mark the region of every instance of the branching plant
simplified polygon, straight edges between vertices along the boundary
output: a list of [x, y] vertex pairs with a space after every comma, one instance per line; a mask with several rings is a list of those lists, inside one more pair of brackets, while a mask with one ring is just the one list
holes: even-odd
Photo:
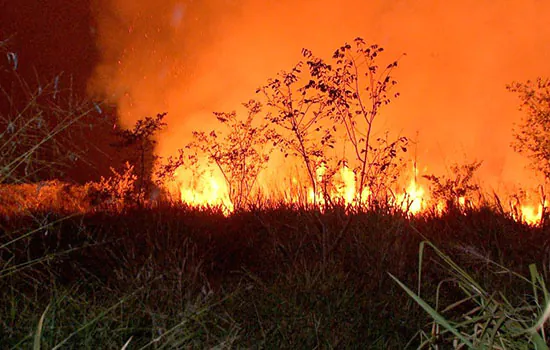
[[[266, 85], [256, 91], [263, 93], [267, 101], [267, 106], [272, 109], [266, 115], [266, 120], [277, 128], [276, 144], [278, 144], [285, 157], [292, 155], [297, 157], [302, 161], [314, 193], [313, 200], [317, 205], [318, 195], [318, 183], [317, 168], [323, 164], [327, 164], [326, 148], [334, 148], [334, 137], [335, 127], [327, 124], [328, 116], [325, 112], [327, 101], [312, 83], [307, 74], [302, 74], [304, 62], [300, 62], [289, 72], [282, 71], [275, 79], [269, 79]], [[307, 50], [303, 50], [303, 55], [308, 58], [311, 53]]]
[[187, 154], [187, 158], [183, 149], [179, 149], [177, 156], [170, 156], [164, 160], [161, 156], [157, 157], [155, 166], [154, 175], [154, 182], [156, 186], [160, 188], [164, 186], [166, 183], [174, 180], [174, 176], [178, 168], [187, 164], [187, 159], [192, 159]]
[[153, 155], [154, 149], [156, 144], [155, 135], [167, 125], [163, 120], [167, 113], [159, 114], [155, 117], [148, 117], [138, 120], [132, 129], [117, 130], [116, 134], [120, 140], [112, 146], [122, 149], [131, 149], [132, 155], [130, 161], [133, 164], [137, 164], [138, 168], [138, 177], [136, 189], [139, 203], [143, 203], [145, 193], [149, 191], [152, 182], [151, 177], [151, 170], [157, 157]]
[[[349, 44], [345, 44], [335, 51], [332, 57], [332, 64], [325, 63], [322, 59], [315, 57], [309, 52], [305, 54], [312, 78], [310, 85], [321, 93], [326, 107], [323, 112], [336, 124], [344, 129], [345, 141], [351, 145], [355, 155], [355, 171], [358, 180], [357, 191], [360, 200], [364, 193], [369, 192], [376, 197], [388, 188], [386, 181], [387, 176], [391, 169], [395, 169], [399, 151], [406, 151], [407, 139], [403, 136], [391, 141], [387, 135], [384, 137], [376, 136], [376, 121], [380, 116], [381, 109], [390, 103], [392, 99], [398, 97], [399, 93], [391, 91], [397, 83], [392, 76], [394, 70], [398, 64], [396, 60], [381, 70], [376, 61], [383, 49], [377, 45], [367, 45], [363, 39], [356, 38], [353, 47]], [[394, 182], [396, 177], [392, 176]]]
[[136, 192], [135, 185], [138, 179], [134, 172], [134, 166], [127, 162], [123, 171], [117, 171], [111, 167], [112, 176], [108, 177], [101, 177], [100, 182], [88, 182], [85, 187], [87, 197], [93, 207], [100, 209], [107, 209], [112, 208], [119, 211], [126, 207], [136, 204]]
[[471, 196], [480, 190], [480, 186], [474, 182], [474, 177], [482, 162], [480, 161], [473, 162], [460, 165], [454, 163], [450, 168], [453, 177], [446, 176], [426, 175], [422, 176], [430, 181], [430, 192], [435, 203], [444, 203], [447, 210], [458, 209], [468, 204], [472, 200]]
[[535, 81], [528, 81], [524, 83], [515, 82], [507, 86], [508, 91], [518, 94], [521, 102], [520, 109], [526, 113], [514, 131], [515, 141], [512, 145], [513, 149], [518, 152], [525, 155], [530, 159], [533, 169], [543, 174], [546, 180], [550, 179], [550, 79], [545, 79], [539, 78]]
[[246, 119], [240, 119], [235, 111], [228, 113], [223, 112], [214, 113], [218, 121], [228, 129], [227, 135], [213, 131], [209, 133], [195, 131], [193, 135], [195, 139], [189, 147], [198, 149], [208, 155], [210, 161], [212, 161], [221, 172], [228, 187], [230, 199], [235, 209], [243, 208], [249, 203], [260, 172], [266, 167], [272, 149], [271, 145], [276, 137], [266, 123], [256, 124], [257, 116], [262, 110], [261, 103], [252, 100], [243, 104], [248, 113]]
[[[337, 164], [347, 163], [352, 165], [357, 178], [356, 192], [358, 201], [362, 202], [361, 196], [368, 194], [375, 198], [388, 191], [389, 185], [397, 180], [397, 166], [400, 151], [406, 152], [407, 139], [403, 136], [392, 140], [387, 136], [377, 136], [376, 121], [380, 116], [381, 109], [399, 95], [392, 91], [397, 82], [392, 78], [393, 71], [397, 66], [397, 60], [391, 63], [382, 71], [375, 61], [383, 49], [376, 45], [368, 45], [361, 39], [357, 37], [352, 48], [348, 43], [336, 50], [330, 62], [315, 56], [307, 49], [301, 51], [306, 63], [300, 62], [289, 72], [283, 72], [275, 79], [269, 80], [267, 85], [259, 89], [267, 97], [268, 104], [273, 110], [268, 115], [268, 120], [280, 128], [280, 145], [286, 156], [290, 151], [302, 160], [315, 194], [321, 184], [326, 195], [327, 189], [318, 180], [316, 171], [321, 165], [326, 168], [326, 175], [322, 178], [326, 182], [335, 169], [327, 165], [332, 163], [326, 149], [338, 146], [345, 149], [346, 144], [350, 144], [356, 159], [340, 159]], [[337, 137], [343, 137], [342, 145], [336, 141]]]

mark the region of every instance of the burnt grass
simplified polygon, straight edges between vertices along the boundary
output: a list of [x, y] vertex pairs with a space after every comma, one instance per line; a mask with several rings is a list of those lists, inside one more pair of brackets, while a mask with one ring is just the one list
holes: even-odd
[[[349, 214], [339, 207], [323, 213], [285, 205], [247, 210], [226, 217], [217, 209], [200, 209], [162, 204], [155, 208], [129, 208], [122, 213], [102, 212], [73, 215], [65, 213], [36, 212], [9, 218], [0, 216], [0, 258], [0, 348], [27, 348], [32, 346], [41, 314], [45, 314], [42, 330], [42, 344], [48, 349], [65, 340], [64, 348], [121, 348], [129, 340], [129, 349], [142, 347], [198, 348], [219, 346], [225, 348], [415, 348], [419, 344], [418, 331], [429, 326], [430, 319], [387, 274], [393, 274], [416, 292], [418, 279], [419, 243], [427, 239], [444, 251], [488, 290], [501, 292], [518, 304], [531, 292], [531, 286], [508, 274], [499, 274], [483, 259], [490, 259], [528, 277], [530, 264], [535, 263], [546, 280], [548, 276], [550, 230], [549, 226], [529, 227], [489, 208], [447, 213], [443, 216], [425, 215], [410, 218], [403, 214], [381, 210]], [[437, 284], [451, 276], [432, 251], [426, 249], [422, 277], [422, 297], [434, 306]], [[442, 287], [439, 303], [444, 306], [461, 299], [464, 295], [450, 283]]]

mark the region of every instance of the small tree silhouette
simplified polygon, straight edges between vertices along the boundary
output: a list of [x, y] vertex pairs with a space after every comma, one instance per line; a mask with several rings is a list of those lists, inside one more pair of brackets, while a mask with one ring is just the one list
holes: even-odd
[[154, 182], [157, 187], [162, 187], [169, 181], [173, 181], [175, 173], [179, 167], [189, 164], [188, 160], [192, 160], [192, 156], [186, 155], [183, 149], [178, 149], [178, 153], [177, 156], [170, 156], [165, 159], [159, 156], [156, 159], [154, 174]]
[[[336, 50], [330, 62], [315, 56], [308, 50], [303, 48], [302, 53], [306, 63], [300, 62], [289, 72], [282, 72], [274, 79], [269, 80], [267, 85], [259, 89], [267, 99], [268, 105], [275, 110], [267, 114], [267, 119], [284, 131], [279, 134], [279, 142], [285, 154], [290, 151], [301, 158], [306, 169], [315, 194], [318, 186], [316, 172], [317, 167], [330, 165], [326, 150], [335, 147], [336, 137], [343, 128], [344, 146], [350, 143], [355, 154], [355, 161], [346, 163], [354, 164], [354, 172], [358, 178], [357, 192], [359, 201], [366, 188], [376, 196], [388, 188], [388, 181], [395, 181], [397, 177], [397, 163], [399, 151], [406, 151], [407, 139], [403, 136], [391, 141], [387, 134], [381, 137], [375, 135], [375, 121], [380, 115], [380, 110], [400, 94], [391, 92], [397, 83], [392, 76], [393, 71], [397, 66], [397, 60], [391, 63], [382, 71], [375, 61], [384, 49], [376, 45], [367, 45], [361, 37], [354, 40], [354, 48], [347, 43]], [[322, 184], [326, 196], [326, 183], [335, 170], [328, 168]], [[346, 162], [345, 158], [339, 161], [337, 166]]]
[[229, 113], [221, 112], [214, 113], [218, 121], [228, 129], [228, 133], [224, 137], [222, 132], [212, 131], [208, 134], [204, 132], [193, 131], [194, 140], [188, 147], [198, 149], [208, 155], [209, 159], [214, 163], [221, 172], [228, 187], [230, 199], [235, 209], [244, 208], [249, 202], [259, 174], [266, 167], [272, 148], [271, 144], [275, 138], [273, 132], [266, 123], [256, 126], [257, 115], [261, 112], [262, 107], [259, 102], [252, 100], [243, 104], [248, 112], [246, 119], [239, 119], [235, 111]]
[[452, 177], [447, 176], [425, 175], [423, 177], [430, 181], [430, 191], [433, 200], [437, 203], [445, 203], [446, 210], [450, 211], [461, 208], [462, 204], [460, 202], [461, 198], [464, 198], [464, 205], [468, 205], [472, 200], [471, 196], [480, 189], [479, 185], [474, 182], [474, 177], [482, 162], [480, 161], [473, 161], [473, 162], [460, 165], [454, 163], [450, 168]]
[[99, 182], [89, 182], [84, 186], [87, 198], [92, 206], [99, 209], [114, 209], [120, 211], [130, 204], [135, 204], [136, 195], [135, 184], [138, 178], [134, 173], [134, 166], [127, 161], [122, 171], [117, 171], [112, 167], [110, 168], [112, 175], [106, 178], [102, 176]]
[[154, 136], [160, 131], [165, 128], [167, 124], [163, 120], [167, 113], [163, 113], [153, 117], [148, 117], [138, 120], [132, 129], [117, 130], [116, 135], [120, 140], [112, 146], [122, 149], [129, 149], [131, 153], [131, 163], [138, 166], [138, 175], [136, 191], [138, 203], [142, 205], [144, 198], [144, 194], [149, 190], [152, 183], [151, 176], [151, 170], [157, 157], [153, 153], [156, 142]]
[[545, 79], [539, 78], [535, 81], [528, 81], [524, 83], [515, 82], [507, 86], [507, 90], [518, 94], [521, 102], [520, 109], [526, 112], [520, 123], [514, 131], [515, 141], [511, 144], [514, 150], [530, 158], [532, 168], [544, 175], [546, 181], [550, 180], [550, 79]]
[[[266, 85], [258, 89], [257, 93], [261, 92], [267, 100], [267, 106], [272, 109], [266, 115], [266, 120], [278, 128], [276, 135], [276, 142], [286, 158], [290, 154], [298, 157], [302, 161], [307, 173], [314, 195], [314, 204], [317, 204], [318, 187], [316, 169], [323, 164], [327, 165], [326, 149], [334, 147], [334, 128], [323, 122], [329, 118], [324, 111], [327, 106], [326, 101], [320, 92], [316, 90], [310, 79], [304, 79], [302, 72], [304, 63], [300, 62], [289, 72], [283, 71], [279, 73], [275, 79], [269, 79]], [[308, 57], [310, 51], [303, 49], [303, 56]]]
[[381, 70], [376, 61], [384, 49], [376, 45], [367, 45], [363, 39], [357, 37], [354, 41], [354, 46], [346, 44], [337, 49], [333, 54], [331, 64], [327, 64], [323, 60], [312, 55], [308, 50], [304, 52], [312, 79], [309, 85], [321, 92], [325, 107], [324, 111], [336, 125], [343, 127], [346, 143], [350, 143], [355, 155], [355, 172], [358, 178], [357, 193], [360, 201], [365, 189], [369, 189], [372, 194], [376, 197], [378, 193], [387, 189], [388, 180], [394, 181], [398, 178], [396, 174], [390, 176], [391, 170], [395, 170], [398, 151], [406, 151], [407, 138], [399, 137], [394, 140], [390, 140], [387, 133], [384, 137], [375, 136], [375, 122], [380, 116], [380, 112], [383, 106], [390, 104], [392, 98], [398, 97], [399, 93], [392, 92], [393, 88], [397, 83], [393, 78], [392, 73], [399, 63], [395, 60]]

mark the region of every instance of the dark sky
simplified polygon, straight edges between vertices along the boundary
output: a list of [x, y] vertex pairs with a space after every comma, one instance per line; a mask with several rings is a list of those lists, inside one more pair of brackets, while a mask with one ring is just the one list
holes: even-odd
[[87, 81], [96, 63], [98, 57], [93, 37], [93, 26], [89, 0], [0, 0], [0, 39], [10, 38], [11, 48], [18, 56], [19, 64], [18, 71], [28, 80], [35, 83], [36, 79], [35, 72], [39, 72], [39, 78], [44, 82], [61, 73], [67, 78], [73, 76], [73, 87], [80, 92], [85, 92]]
[[[33, 93], [40, 86], [50, 85], [56, 76], [61, 75], [58, 86], [65, 91], [71, 91], [79, 100], [86, 97], [87, 83], [98, 60], [99, 55], [96, 47], [94, 35], [95, 27], [91, 9], [90, 0], [0, 0], [0, 40], [9, 42], [9, 50], [17, 55], [18, 64], [15, 74], [10, 71], [0, 71], [0, 85], [11, 94], [8, 99], [0, 98], [0, 113], [6, 112], [10, 100], [20, 107], [14, 107], [19, 110], [28, 103], [28, 97], [17, 80], [20, 76]], [[96, 125], [92, 133], [88, 132], [73, 137], [77, 148], [86, 153], [65, 174], [63, 179], [84, 182], [98, 179], [100, 175], [110, 175], [109, 166], [118, 167], [122, 161], [117, 153], [110, 145], [112, 138], [108, 137], [111, 133], [114, 114], [104, 113], [100, 115], [93, 111], [89, 118], [102, 118], [92, 120], [101, 122]], [[0, 57], [0, 61], [4, 66], [6, 57]]]

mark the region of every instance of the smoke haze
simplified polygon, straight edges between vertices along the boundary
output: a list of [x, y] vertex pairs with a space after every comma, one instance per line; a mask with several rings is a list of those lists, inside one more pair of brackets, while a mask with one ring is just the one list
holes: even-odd
[[358, 37], [387, 49], [380, 62], [388, 63], [406, 52], [395, 75], [401, 97], [384, 110], [383, 127], [405, 136], [418, 137], [417, 154], [419, 163], [430, 171], [438, 171], [453, 162], [478, 159], [484, 161], [481, 171], [486, 182], [493, 184], [526, 179], [525, 161], [510, 149], [513, 125], [521, 117], [516, 96], [506, 91], [505, 84], [550, 75], [550, 2], [541, 0], [422, 0], [413, 2], [398, 0], [300, 0], [137, 1], [129, 0], [97, 0], [93, 6], [97, 27], [97, 43], [102, 58], [89, 85], [90, 92], [117, 103], [122, 125], [128, 126], [144, 116], [167, 112], [168, 129], [158, 144], [161, 155], [171, 154], [184, 145], [195, 129], [208, 129], [216, 121], [211, 112], [236, 110], [242, 102], [255, 97], [255, 89], [279, 71], [290, 68], [299, 60], [301, 48], [309, 48], [318, 56], [328, 58], [337, 47]]

